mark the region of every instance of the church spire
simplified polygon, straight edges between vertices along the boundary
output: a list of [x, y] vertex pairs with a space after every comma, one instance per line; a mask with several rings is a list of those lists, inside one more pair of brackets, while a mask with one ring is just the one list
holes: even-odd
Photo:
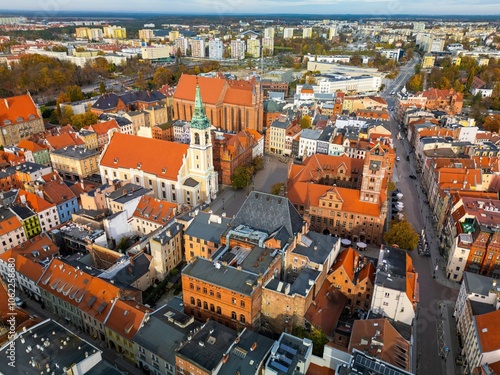
[[201, 129], [205, 129], [210, 128], [210, 122], [206, 115], [202, 100], [200, 88], [198, 82], [198, 77], [196, 80], [196, 90], [195, 95], [194, 112], [191, 121], [191, 128]]

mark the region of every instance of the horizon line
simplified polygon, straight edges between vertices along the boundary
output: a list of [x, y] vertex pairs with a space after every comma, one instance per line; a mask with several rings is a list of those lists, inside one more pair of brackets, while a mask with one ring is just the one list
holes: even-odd
[[132, 10], [126, 10], [120, 11], [112, 10], [108, 11], [86, 10], [64, 10], [51, 12], [35, 9], [14, 10], [1, 10], [0, 15], [7, 13], [21, 13], [26, 12], [33, 13], [40, 12], [44, 13], [44, 17], [57, 17], [57, 14], [72, 13], [107, 14], [111, 15], [128, 14], [132, 14], [165, 16], [172, 15], [184, 15], [188, 16], [193, 15], [205, 15], [209, 16], [216, 15], [267, 16], [295, 16], [300, 17], [301, 15], [308, 16], [317, 16], [323, 18], [333, 16], [354, 16], [358, 17], [365, 16], [368, 18], [393, 18], [398, 16], [411, 17], [429, 17], [433, 18], [444, 17], [498, 17], [500, 13], [496, 14], [485, 13], [471, 14], [438, 14], [408, 13], [404, 13], [389, 15], [379, 15], [368, 13], [333, 13], [329, 14], [321, 13], [306, 13], [302, 12], [294, 13], [270, 12], [265, 13], [247, 12], [224, 12], [220, 13], [214, 12], [198, 12], [176, 11], [172, 11], [168, 13], [143, 11], [145, 12], [139, 12]]

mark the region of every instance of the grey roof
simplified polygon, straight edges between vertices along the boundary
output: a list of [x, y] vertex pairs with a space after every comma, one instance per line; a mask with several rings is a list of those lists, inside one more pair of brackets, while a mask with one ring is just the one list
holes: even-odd
[[74, 146], [72, 147], [65, 147], [57, 150], [51, 151], [51, 155], [52, 154], [63, 156], [68, 158], [80, 160], [88, 158], [99, 154], [99, 151], [96, 150], [86, 149], [82, 147]]
[[298, 363], [306, 363], [307, 360], [312, 350], [312, 342], [307, 339], [302, 339], [286, 333], [282, 333], [279, 341], [274, 344], [271, 351], [271, 355], [267, 361], [266, 366], [266, 373], [268, 369], [279, 375], [291, 374], [290, 375], [301, 373], [296, 370]]
[[468, 300], [470, 304], [472, 311], [472, 315], [477, 316], [477, 315], [481, 315], [492, 312], [497, 310], [493, 304], [484, 303], [479, 301]]
[[334, 132], [334, 130], [333, 126], [326, 126], [321, 133], [318, 139], [320, 141], [329, 142], [329, 141], [331, 137]]
[[26, 162], [24, 163], [19, 165], [6, 168], [6, 172], [12, 171], [13, 172], [17, 171], [25, 173], [32, 173], [43, 170], [43, 169], [47, 168], [47, 166], [35, 163], [30, 162]]
[[266, 249], [256, 246], [250, 252], [243, 261], [242, 261], [240, 265], [242, 269], [255, 274], [266, 274], [270, 266], [275, 259], [276, 253], [272, 256], [272, 252]]
[[[100, 350], [82, 339], [53, 320], [48, 319], [18, 334], [14, 340], [15, 354], [16, 358], [15, 363], [16, 366], [14, 370], [10, 365], [7, 359], [0, 361], [0, 372], [4, 374], [40, 374], [40, 368], [45, 370], [48, 364], [49, 373], [59, 375], [66, 374], [65, 368], [68, 368], [85, 360], [85, 353], [91, 355]], [[2, 353], [4, 353], [9, 344], [7, 342], [2, 348]], [[50, 345], [46, 346], [40, 339], [45, 338]], [[61, 341], [69, 339], [66, 345], [61, 347]], [[39, 366], [38, 370], [31, 365], [30, 361], [34, 361], [34, 364]], [[31, 347], [30, 351], [27, 347]]]
[[153, 239], [158, 242], [160, 242], [163, 246], [167, 243], [173, 238], [183, 229], [183, 225], [179, 223], [175, 223], [173, 218], [164, 228], [160, 232], [155, 235]]
[[376, 274], [375, 281], [375, 285], [382, 285], [388, 288], [401, 291], [406, 291], [406, 251], [398, 248], [387, 247], [384, 248], [382, 258], [379, 258], [379, 263], [378, 265], [379, 269]]
[[170, 364], [175, 365], [175, 350], [179, 347], [182, 342], [186, 340], [191, 331], [194, 331], [202, 325], [197, 322], [191, 317], [171, 307], [165, 305], [155, 311], [145, 323], [143, 327], [137, 332], [133, 339], [134, 342], [150, 351]]
[[[468, 272], [464, 272], [463, 277], [463, 282], [467, 295], [474, 294], [480, 294], [478, 295], [488, 296], [489, 292], [494, 289], [493, 284], [494, 279], [486, 276]], [[500, 286], [498, 287], [495, 286], [495, 288], [500, 289]]]
[[308, 295], [309, 291], [311, 290], [313, 285], [315, 285], [318, 278], [321, 272], [317, 270], [309, 268], [304, 268], [300, 273], [296, 279], [292, 284], [290, 290], [291, 295], [298, 294], [304, 296]]
[[220, 237], [222, 233], [226, 230], [231, 221], [230, 219], [223, 217], [199, 211], [189, 226], [185, 231], [186, 235], [190, 236], [218, 244], [220, 243]]
[[107, 197], [108, 198], [119, 203], [125, 203], [133, 199], [149, 194], [153, 190], [144, 188], [142, 186], [130, 183], [127, 184], [108, 194]]
[[218, 375], [233, 375], [238, 373], [242, 375], [255, 375], [263, 362], [264, 362], [274, 343], [274, 340], [261, 335], [255, 332], [246, 329], [239, 335], [239, 342], [234, 345], [230, 353], [227, 361], [223, 364], [218, 372]]
[[224, 355], [233, 343], [237, 337], [237, 332], [217, 322], [210, 320], [195, 334], [191, 340], [178, 350], [177, 355], [182, 358], [204, 369], [210, 374], [221, 361]]
[[231, 226], [235, 227], [242, 224], [254, 229], [269, 233], [273, 233], [284, 225], [291, 239], [297, 233], [301, 231], [303, 224], [303, 219], [288, 199], [283, 197], [255, 191], [250, 193], [231, 223]]
[[89, 375], [123, 375], [123, 372], [119, 370], [112, 364], [103, 359], [97, 364], [84, 374]]
[[258, 275], [249, 272], [245, 270], [238, 270], [237, 268], [230, 266], [226, 266], [218, 262], [214, 264], [213, 262], [199, 257], [187, 265], [182, 272], [183, 274], [206, 282], [215, 285], [231, 290], [244, 295], [251, 296], [253, 293], [253, 286], [258, 284]]
[[108, 277], [105, 273], [100, 276], [104, 279], [113, 280], [114, 283], [125, 286], [130, 286], [134, 282], [146, 274], [149, 270], [150, 265], [151, 261], [143, 252], [132, 260], [128, 266], [122, 268], [117, 272], [113, 274]]
[[301, 134], [301, 138], [316, 140], [321, 136], [322, 131], [318, 130], [308, 129], [304, 129]]
[[306, 235], [302, 235], [302, 240], [296, 247], [292, 252], [298, 254], [305, 256], [312, 262], [318, 264], [323, 264], [331, 253], [333, 249], [336, 245], [340, 238], [314, 232], [310, 230]]
[[284, 120], [282, 118], [278, 118], [273, 121], [270, 126], [273, 127], [282, 128], [280, 129], [285, 129], [290, 125], [290, 121], [288, 119]]
[[25, 220], [33, 216], [36, 216], [36, 213], [29, 208], [25, 206], [21, 205], [12, 205], [10, 208], [12, 212], [14, 212], [21, 220]]
[[292, 284], [278, 280], [280, 279], [271, 278], [265, 286], [266, 289], [293, 296], [295, 294], [303, 296], [307, 296], [312, 288], [321, 272], [320, 271], [305, 267], [300, 273]]
[[352, 370], [346, 373], [365, 375], [410, 375], [412, 374], [398, 367], [381, 360], [378, 358], [373, 357], [354, 349], [353, 352]]
[[199, 182], [194, 179], [190, 177], [184, 181], [183, 185], [189, 187], [195, 187], [199, 185]]
[[167, 97], [158, 91], [131, 91], [119, 95], [112, 93], [107, 93], [98, 98], [96, 102], [91, 106], [94, 108], [104, 110], [110, 110], [116, 108], [118, 104], [120, 99], [127, 105], [139, 102], [153, 103], [162, 100]]

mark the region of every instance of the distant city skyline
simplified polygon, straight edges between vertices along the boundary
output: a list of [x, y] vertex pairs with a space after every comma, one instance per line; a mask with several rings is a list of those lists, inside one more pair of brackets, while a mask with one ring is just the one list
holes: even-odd
[[409, 0], [259, 0], [185, 0], [181, 2], [167, 2], [163, 0], [144, 0], [139, 3], [125, 0], [109, 0], [105, 2], [94, 0], [88, 0], [84, 2], [74, 2], [70, 0], [21, 0], [3, 5], [2, 10], [39, 11], [48, 15], [71, 11], [120, 12], [154, 13], [167, 15], [171, 13], [216, 14], [239, 14], [248, 13], [265, 15], [278, 13], [297, 14], [323, 14], [327, 15], [344, 14], [357, 14], [370, 16], [415, 15], [490, 15], [500, 14], [500, 2], [496, 0], [423, 0], [416, 2]]

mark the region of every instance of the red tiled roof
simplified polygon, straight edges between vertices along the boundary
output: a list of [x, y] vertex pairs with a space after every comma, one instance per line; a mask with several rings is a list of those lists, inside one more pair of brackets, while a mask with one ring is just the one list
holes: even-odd
[[72, 134], [68, 133], [62, 133], [64, 134], [54, 136], [50, 136], [46, 137], [46, 140], [51, 147], [56, 150], [60, 149], [65, 147], [72, 146], [84, 145], [84, 141]]
[[305, 317], [313, 326], [318, 327], [329, 336], [332, 336], [336, 325], [347, 302], [347, 297], [341, 293], [338, 289], [327, 281], [326, 280], [314, 300], [315, 303], [311, 304], [306, 313]]
[[110, 314], [105, 323], [106, 327], [114, 331], [131, 342], [132, 339], [139, 329], [147, 313], [153, 311], [146, 307], [137, 303], [138, 302], [127, 300], [116, 300], [112, 307]]
[[30, 141], [26, 139], [24, 139], [20, 141], [17, 146], [21, 148], [23, 148], [33, 152], [34, 153], [48, 149], [48, 147], [43, 145], [41, 145], [35, 142]]
[[[13, 257], [19, 255], [23, 256], [37, 262], [46, 259], [50, 259], [55, 256], [59, 254], [59, 249], [52, 241], [47, 234], [42, 233], [19, 245], [15, 247], [10, 250]], [[38, 254], [33, 254], [34, 250], [38, 252]]]
[[4, 122], [6, 121], [10, 121], [10, 123], [14, 124], [18, 122], [18, 119], [21, 119], [20, 123], [21, 122], [40, 118], [38, 114], [37, 109], [34, 102], [29, 94], [24, 94], [26, 95], [22, 95], [0, 99], [0, 126], [9, 125]]
[[252, 106], [252, 92], [247, 90], [243, 90], [238, 88], [229, 88], [226, 92], [224, 99], [224, 103], [245, 106]]
[[480, 315], [474, 317], [477, 327], [477, 331], [481, 347], [479, 352], [486, 353], [495, 351], [500, 349], [500, 326], [498, 323], [500, 320], [500, 309], [492, 312]]
[[133, 215], [135, 217], [154, 222], [158, 224], [163, 225], [167, 223], [171, 218], [173, 218], [177, 211], [177, 204], [153, 198], [149, 196], [142, 196]]
[[[136, 169], [138, 164], [141, 163], [141, 170], [147, 173], [151, 173], [163, 178], [176, 181], [180, 170], [183, 164], [183, 160], [187, 153], [189, 145], [166, 141], [142, 137], [115, 132], [113, 135], [109, 144], [103, 153], [100, 164], [103, 166], [113, 168], [125, 168]], [[134, 152], [130, 148], [131, 144], [135, 150], [140, 150], [141, 152]]]
[[106, 134], [109, 130], [114, 129], [119, 129], [118, 123], [117, 123], [115, 119], [114, 119], [107, 121], [88, 126], [88, 130], [93, 131], [99, 135], [104, 134]]
[[19, 219], [18, 220], [17, 216], [13, 216], [7, 219], [3, 219], [0, 223], [0, 236], [2, 236], [11, 232], [19, 228], [22, 228], [23, 226]]
[[21, 197], [25, 197], [25, 201], [27, 205], [37, 213], [42, 212], [55, 206], [55, 205], [40, 197], [36, 194], [28, 192], [22, 189], [20, 189], [16, 198], [16, 203], [24, 203]]
[[42, 275], [44, 270], [43, 266], [23, 256], [17, 256], [15, 266], [17, 272], [18, 272], [26, 277], [36, 283]]
[[49, 181], [41, 188], [45, 196], [48, 200], [54, 204], [58, 205], [62, 203], [72, 199], [76, 197], [72, 190], [62, 181], [51, 180], [53, 181]]
[[180, 78], [174, 94], [174, 99], [179, 99], [188, 100], [194, 102], [196, 85], [198, 83], [200, 87], [201, 96], [204, 104], [216, 104], [223, 101], [222, 92], [223, 94], [223, 89], [227, 84], [225, 79], [218, 78], [198, 77], [193, 75], [183, 74]]
[[339, 268], [343, 268], [349, 277], [350, 281], [354, 281], [354, 277], [355, 259], [358, 258], [359, 260], [359, 254], [353, 248], [349, 247], [349, 248], [345, 250], [339, 254], [335, 264], [332, 268], [332, 272], [336, 272]]

